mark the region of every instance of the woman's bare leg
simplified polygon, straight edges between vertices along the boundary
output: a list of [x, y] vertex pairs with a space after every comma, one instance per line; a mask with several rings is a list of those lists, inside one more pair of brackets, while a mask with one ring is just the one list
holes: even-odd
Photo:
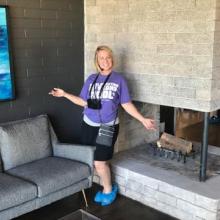
[[103, 193], [110, 193], [112, 191], [111, 174], [109, 164], [107, 161], [95, 161], [94, 164], [96, 170], [101, 180], [101, 182], [103, 186]]

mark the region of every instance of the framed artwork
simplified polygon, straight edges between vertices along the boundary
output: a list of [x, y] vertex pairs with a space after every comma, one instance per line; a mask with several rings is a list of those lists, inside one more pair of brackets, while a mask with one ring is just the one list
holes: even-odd
[[9, 38], [8, 23], [8, 7], [6, 6], [0, 6], [0, 101], [4, 101], [14, 99], [14, 87], [13, 74], [14, 76], [12, 65], [11, 55]]

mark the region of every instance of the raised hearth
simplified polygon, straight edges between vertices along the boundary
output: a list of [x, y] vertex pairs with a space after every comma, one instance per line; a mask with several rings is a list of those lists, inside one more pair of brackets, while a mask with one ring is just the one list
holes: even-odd
[[[142, 145], [129, 150], [117, 153], [112, 161], [112, 169], [115, 180], [119, 185], [120, 193], [124, 195], [163, 212], [182, 220], [220, 220], [220, 192], [219, 188], [220, 182], [220, 175], [218, 175], [218, 156], [220, 158], [220, 148], [209, 146], [209, 160], [210, 162], [207, 166], [207, 170], [208, 178], [206, 182], [199, 182], [198, 178], [199, 166], [197, 158], [195, 160], [188, 158], [186, 164], [168, 159], [162, 158], [153, 158], [148, 155], [150, 147], [146, 145]], [[94, 181], [98, 182], [97, 177]], [[214, 168], [216, 170], [210, 170]], [[192, 168], [190, 172], [190, 167]]]

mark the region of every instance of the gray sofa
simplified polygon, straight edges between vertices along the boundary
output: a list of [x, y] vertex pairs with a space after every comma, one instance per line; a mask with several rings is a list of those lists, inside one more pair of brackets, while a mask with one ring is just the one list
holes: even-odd
[[59, 143], [47, 115], [41, 115], [36, 117], [2, 124], [0, 124], [0, 148], [1, 152], [0, 175], [0, 220], [10, 219], [39, 208], [67, 196], [85, 189], [92, 186], [93, 168], [94, 147]]

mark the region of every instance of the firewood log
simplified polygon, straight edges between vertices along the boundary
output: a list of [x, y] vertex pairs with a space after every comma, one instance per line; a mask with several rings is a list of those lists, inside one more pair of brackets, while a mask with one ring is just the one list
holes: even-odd
[[178, 152], [180, 151], [181, 153], [185, 154], [189, 154], [192, 150], [192, 142], [177, 137], [164, 132], [161, 136], [159, 141], [157, 142], [157, 146], [160, 147], [165, 148], [170, 150], [174, 150]]

